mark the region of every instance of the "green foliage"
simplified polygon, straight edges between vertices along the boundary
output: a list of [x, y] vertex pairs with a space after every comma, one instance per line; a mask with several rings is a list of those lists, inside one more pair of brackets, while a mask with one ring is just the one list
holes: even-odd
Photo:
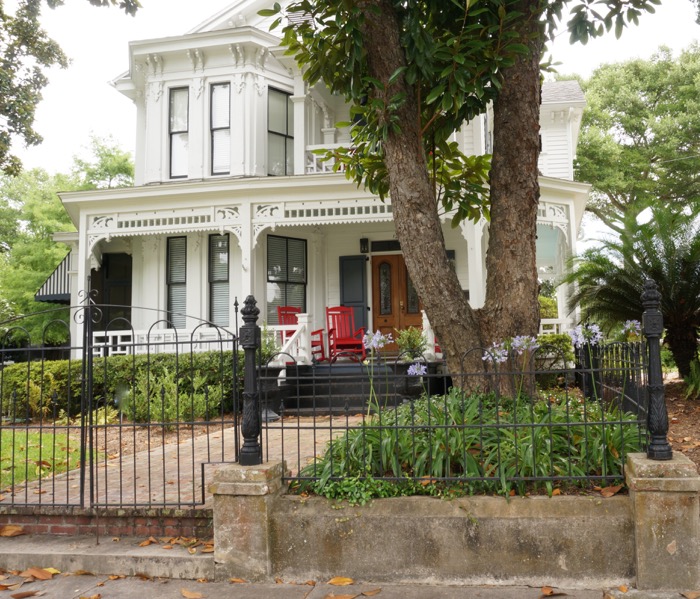
[[537, 340], [540, 347], [540, 352], [550, 349], [556, 353], [561, 355], [566, 362], [573, 362], [575, 358], [573, 348], [571, 336], [565, 333], [560, 334], [550, 333], [538, 335]]
[[[0, 29], [2, 36], [0, 47], [0, 65], [2, 97], [0, 104], [0, 171], [8, 175], [17, 175], [21, 170], [21, 161], [12, 153], [11, 146], [20, 139], [26, 146], [38, 145], [43, 138], [34, 128], [35, 109], [42, 96], [42, 91], [48, 82], [46, 71], [55, 66], [66, 68], [70, 62], [56, 42], [49, 38], [41, 26], [40, 20], [42, 0], [19, 0], [14, 11], [0, 7]], [[98, 6], [118, 5], [132, 16], [140, 5], [138, 0], [89, 0], [91, 4]], [[46, 0], [51, 9], [62, 4], [63, 0]]]
[[[478, 394], [466, 396], [456, 388], [444, 397], [423, 398], [369, 418], [361, 426], [330, 442], [324, 455], [302, 470], [294, 487], [298, 492], [310, 492], [333, 498], [346, 498], [356, 502], [365, 502], [372, 497], [414, 493], [420, 486], [423, 494], [455, 493], [456, 489], [439, 481], [452, 478], [462, 479], [457, 486], [464, 493], [497, 492], [508, 495], [513, 488], [523, 495], [531, 486], [519, 479], [530, 477], [550, 477], [546, 487], [550, 494], [556, 479], [598, 476], [613, 479], [621, 479], [624, 456], [640, 449], [642, 440], [638, 423], [633, 415], [621, 412], [614, 404], [606, 406], [576, 397], [565, 391], [542, 392], [537, 398], [498, 399], [494, 394]], [[399, 480], [398, 488], [391, 488], [387, 478]], [[347, 480], [364, 481], [359, 489]]]
[[557, 302], [555, 299], [541, 295], [539, 295], [538, 299], [540, 307], [540, 318], [555, 319], [559, 318]]
[[672, 352], [681, 376], [689, 375], [690, 363], [696, 358], [700, 312], [700, 224], [693, 215], [669, 212], [665, 207], [653, 210], [653, 218], [646, 224], [628, 223], [627, 233], [624, 240], [606, 240], [600, 249], [590, 250], [574, 261], [572, 271], [566, 278], [566, 283], [576, 283], [576, 290], [570, 298], [570, 308], [580, 304], [584, 316], [602, 324], [609, 329], [618, 323], [630, 319], [640, 320], [644, 309], [641, 302], [644, 281], [648, 279], [655, 281], [661, 294], [661, 309], [666, 329], [666, 342]]
[[111, 138], [103, 139], [93, 136], [91, 140], [91, 148], [92, 160], [88, 160], [78, 157], [74, 158], [73, 174], [80, 181], [78, 189], [100, 189], [133, 186], [134, 168], [133, 159], [130, 153], [119, 148]]
[[[217, 410], [231, 411], [233, 407], [234, 384], [232, 351], [220, 352], [198, 352], [183, 356], [167, 354], [124, 356], [95, 357], [93, 373], [93, 397], [100, 406], [112, 405], [121, 398], [120, 407], [127, 417], [136, 416], [140, 418], [152, 411], [160, 416], [163, 411], [160, 401], [160, 389], [166, 389], [167, 403], [164, 407], [167, 415], [180, 414], [186, 417], [202, 417], [206, 411], [210, 416]], [[2, 371], [2, 394], [0, 398], [1, 416], [13, 418], [35, 418], [42, 414], [47, 418], [69, 418], [79, 414], [81, 391], [81, 362], [77, 360], [54, 360], [54, 361], [18, 363], [6, 366]], [[240, 393], [243, 383], [243, 352], [238, 352], [236, 370]]]
[[700, 182], [696, 176], [699, 164], [697, 140], [700, 136], [700, 105], [697, 101], [697, 82], [700, 77], [700, 46], [695, 42], [676, 59], [669, 48], [662, 47], [648, 60], [637, 59], [624, 62], [603, 65], [583, 84], [587, 102], [577, 149], [576, 174], [578, 180], [590, 182], [593, 187], [587, 209], [619, 234], [625, 235], [627, 221], [634, 221], [645, 208], [662, 202], [665, 210], [684, 210], [688, 204], [700, 209]]
[[416, 327], [411, 326], [401, 330], [396, 330], [396, 334], [395, 341], [399, 350], [399, 356], [405, 360], [410, 361], [421, 357], [425, 352], [427, 348], [427, 342], [423, 334], [422, 330]]
[[700, 363], [696, 360], [690, 363], [690, 373], [683, 379], [686, 385], [685, 398], [694, 400], [700, 397]]

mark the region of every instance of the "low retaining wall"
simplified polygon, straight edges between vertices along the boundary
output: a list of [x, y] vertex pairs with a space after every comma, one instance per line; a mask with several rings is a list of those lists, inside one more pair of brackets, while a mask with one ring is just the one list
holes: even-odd
[[[504, 498], [471, 497], [448, 500], [423, 497], [380, 499], [363, 506], [338, 505], [321, 498], [306, 498], [285, 495], [281, 480], [284, 465], [247, 466], [231, 465], [218, 471], [213, 482], [215, 557], [218, 578], [238, 577], [259, 581], [281, 578], [304, 580], [343, 576], [377, 582], [550, 585], [573, 588], [607, 587], [630, 582], [643, 589], [695, 588], [700, 584], [699, 503], [700, 480], [691, 461], [677, 453], [670, 462], [650, 462], [637, 453], [628, 460], [628, 483], [632, 495], [606, 498], [594, 496]], [[659, 562], [664, 564], [663, 572], [657, 572]]]
[[104, 508], [90, 509], [74, 507], [5, 507], [0, 504], [0, 527], [7, 525], [17, 525], [22, 527], [24, 533], [35, 535], [98, 535], [104, 537], [180, 537], [208, 539], [213, 538], [212, 517], [212, 510], [204, 509], [200, 510], [119, 508]]

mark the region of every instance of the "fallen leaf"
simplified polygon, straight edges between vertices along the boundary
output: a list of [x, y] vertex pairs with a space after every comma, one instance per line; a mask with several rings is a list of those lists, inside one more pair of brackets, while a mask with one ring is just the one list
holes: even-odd
[[84, 575], [88, 576], [92, 576], [93, 574], [92, 572], [84, 570], [77, 570], [68, 574], [69, 575], [80, 576]]
[[553, 595], [554, 591], [552, 587], [544, 586], [541, 590], [542, 596], [549, 596]]
[[186, 598], [187, 599], [204, 599], [205, 596], [201, 593], [197, 592], [193, 592], [188, 590], [182, 587], [181, 592], [182, 596]]
[[328, 584], [336, 586], [345, 586], [354, 584], [354, 580], [350, 578], [344, 577], [335, 577], [328, 581]]
[[41, 594], [40, 591], [25, 591], [17, 593], [11, 595], [11, 599], [24, 599], [28, 597], [30, 597], [37, 596]]
[[163, 544], [162, 549], [169, 550], [173, 549], [173, 545], [164, 545]]
[[98, 593], [90, 596], [82, 596], [78, 599], [101, 599], [102, 597], [102, 595]]
[[21, 526], [13, 525], [7, 525], [0, 527], [0, 537], [13, 537], [21, 535], [26, 534]]
[[247, 583], [248, 581], [244, 579], [240, 578], [230, 578], [229, 581], [230, 583], [235, 584]]
[[371, 590], [362, 592], [361, 595], [367, 597], [375, 596], [381, 592], [381, 588]]
[[188, 551], [191, 554], [195, 554], [197, 553], [197, 549], [194, 547], [190, 547], [189, 546]]
[[141, 547], [147, 546], [151, 544], [156, 544], [159, 542], [152, 536], [138, 544]]
[[53, 574], [60, 574], [61, 572], [61, 571], [56, 569], [56, 568], [51, 567], [49, 568], [44, 568], [44, 570]]
[[114, 580], [121, 579], [125, 578], [125, 575], [110, 575], [109, 574], [108, 579], [113, 581]]
[[204, 578], [200, 578], [196, 579], [196, 582], [201, 583], [207, 583], [208, 581], [208, 579]]
[[691, 591], [682, 593], [680, 594], [687, 599], [696, 599], [700, 598], [700, 591]]
[[347, 594], [337, 595], [332, 593], [330, 594], [325, 596], [324, 599], [355, 599], [361, 595], [353, 594]]
[[614, 486], [604, 487], [600, 492], [602, 497], [608, 498], [613, 496], [619, 492], [623, 487], [623, 485], [618, 485]]
[[284, 580], [278, 577], [276, 578], [275, 579], [275, 583], [278, 584], [284, 584]]
[[618, 588], [619, 591], [623, 593], [627, 593], [628, 592], [628, 588], [627, 585], [620, 585]]
[[49, 580], [53, 578], [54, 573], [49, 571], [45, 569], [33, 567], [26, 570], [19, 575], [25, 578], [32, 577], [39, 580]]
[[552, 492], [552, 496], [557, 496], [561, 495], [561, 489], [558, 488], [554, 488]]

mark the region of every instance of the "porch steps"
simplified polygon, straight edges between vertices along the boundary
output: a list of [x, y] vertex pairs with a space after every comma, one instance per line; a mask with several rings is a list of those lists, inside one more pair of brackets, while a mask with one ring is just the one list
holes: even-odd
[[370, 396], [374, 397], [383, 407], [396, 407], [419, 396], [427, 387], [433, 393], [443, 393], [445, 388], [445, 379], [435, 374], [437, 369], [433, 368], [433, 376], [422, 381], [417, 377], [410, 377], [406, 375], [407, 364], [399, 364], [388, 362], [367, 365], [354, 362], [345, 363], [306, 365], [288, 365], [281, 386], [263, 386], [263, 399], [273, 411], [278, 412], [283, 401], [285, 413], [299, 414], [312, 413], [328, 413], [339, 414], [366, 410]]
[[25, 570], [31, 567], [54, 568], [63, 573], [82, 571], [105, 576], [117, 575], [136, 576], [149, 578], [198, 579], [215, 580], [214, 554], [189, 553], [186, 548], [175, 544], [172, 549], [164, 549], [162, 544], [155, 543], [140, 548], [144, 538], [122, 538], [102, 537], [98, 543], [95, 536], [24, 535], [10, 538], [0, 537], [0, 571]]

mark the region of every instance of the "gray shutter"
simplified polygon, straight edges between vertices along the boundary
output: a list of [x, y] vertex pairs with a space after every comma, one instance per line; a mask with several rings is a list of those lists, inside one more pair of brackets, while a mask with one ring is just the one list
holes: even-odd
[[229, 326], [229, 235], [209, 235], [209, 260], [210, 310], [209, 321], [219, 326]]
[[170, 318], [170, 323], [173, 328], [185, 328], [186, 300], [186, 284], [187, 250], [185, 237], [177, 237], [175, 238], [168, 238], [167, 253], [167, 269], [168, 303], [167, 309], [171, 313]]

